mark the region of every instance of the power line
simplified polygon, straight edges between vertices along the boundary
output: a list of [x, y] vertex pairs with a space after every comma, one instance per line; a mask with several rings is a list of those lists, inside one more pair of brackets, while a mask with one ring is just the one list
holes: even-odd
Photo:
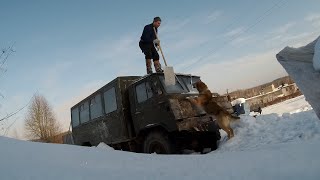
[[218, 51], [222, 49], [227, 45], [233, 41], [240, 37], [240, 35], [248, 31], [253, 28], [258, 24], [264, 20], [265, 18], [269, 16], [276, 7], [280, 8], [281, 7], [285, 4], [287, 0], [279, 0], [279, 1], [275, 3], [272, 7], [265, 11], [262, 15], [255, 19], [255, 22], [249, 26], [245, 29], [239, 32], [233, 36], [231, 38], [229, 41], [225, 41], [223, 45], [221, 46], [220, 46], [209, 53], [209, 55], [200, 57], [199, 59], [190, 65], [186, 67], [183, 68], [186, 70], [190, 70], [193, 66], [193, 65], [202, 61], [206, 59], [205, 58], [210, 56], [217, 52]]
[[211, 52], [209, 55], [200, 57], [199, 60], [198, 60], [192, 64], [184, 68], [188, 70], [190, 70], [191, 69], [193, 64], [198, 63], [204, 60], [205, 60], [205, 58], [210, 56], [218, 51], [222, 49], [227, 45], [233, 41], [240, 37], [240, 35], [248, 31], [254, 27], [258, 24], [268, 16], [271, 14], [273, 9], [277, 7], [278, 7], [279, 4], [282, 3], [280, 7], [281, 7], [286, 3], [284, 2], [288, 0], [280, 0], [276, 3], [270, 8], [262, 14], [262, 15], [255, 19], [255, 22], [247, 28], [239, 32], [231, 37], [230, 41], [226, 41], [222, 46], [220, 46], [212, 51]]
[[[239, 22], [239, 18], [240, 19], [239, 17], [242, 17], [243, 17], [243, 16], [248, 14], [248, 11], [245, 11], [245, 13], [241, 13], [241, 14], [236, 16], [232, 19], [230, 23], [223, 27], [221, 31], [218, 32], [222, 33], [226, 31], [232, 26], [238, 22]], [[203, 46], [209, 43], [208, 42], [207, 40], [206, 42], [204, 42], [197, 46], [198, 48]], [[175, 66], [179, 63], [176, 63], [172, 66]], [[252, 9], [251, 5], [248, 9]], [[216, 38], [218, 37], [214, 38], [214, 39], [218, 39]]]
[[9, 118], [17, 114], [30, 104], [35, 95], [35, 93], [30, 99], [28, 103], [24, 106], [16, 111], [6, 115], [6, 116], [0, 119], [0, 122]]

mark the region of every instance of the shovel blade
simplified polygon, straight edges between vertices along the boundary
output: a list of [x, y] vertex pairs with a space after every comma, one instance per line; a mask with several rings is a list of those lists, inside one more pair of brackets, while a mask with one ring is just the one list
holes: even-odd
[[175, 75], [173, 68], [174, 67], [168, 66], [167, 65], [164, 69], [164, 71], [165, 85], [169, 86], [167, 85], [175, 85], [176, 82]]

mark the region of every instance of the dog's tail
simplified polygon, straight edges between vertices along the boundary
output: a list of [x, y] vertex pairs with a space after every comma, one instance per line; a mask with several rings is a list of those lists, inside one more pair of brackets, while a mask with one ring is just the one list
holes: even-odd
[[233, 114], [232, 114], [228, 111], [225, 109], [221, 107], [216, 111], [217, 116], [218, 115], [222, 115], [223, 116], [230, 117], [228, 118], [232, 121], [238, 120], [241, 118], [237, 116]]
[[235, 115], [236, 114], [233, 114], [228, 111], [224, 108], [219, 106], [218, 110], [220, 114], [221, 113], [222, 113], [227, 116], [231, 118], [229, 119], [235, 120], [240, 119], [240, 117]]

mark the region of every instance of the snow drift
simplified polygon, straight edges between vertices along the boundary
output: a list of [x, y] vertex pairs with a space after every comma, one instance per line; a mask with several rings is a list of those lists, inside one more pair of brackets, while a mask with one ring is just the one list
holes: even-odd
[[320, 63], [319, 50], [319, 36], [317, 39], [310, 43], [305, 46], [298, 48], [286, 47], [282, 50], [276, 55], [277, 59], [287, 72], [293, 79], [296, 83], [299, 88], [305, 96], [307, 100], [312, 106], [318, 117], [320, 120], [320, 105], [319, 101], [320, 97], [320, 72], [318, 72], [314, 69], [318, 69]]
[[[133, 180], [150, 179], [163, 179], [167, 180], [180, 179], [192, 180], [213, 179], [225, 180], [234, 179], [240, 179], [251, 180], [262, 179], [318, 180], [320, 176], [320, 160], [319, 156], [320, 142], [320, 126], [315, 114], [308, 103], [301, 97], [263, 109], [264, 114], [256, 119], [248, 116], [243, 116], [239, 122], [233, 124], [235, 129], [235, 138], [229, 141], [222, 141], [219, 150], [205, 155], [169, 155], [141, 154], [112, 150], [106, 145], [102, 143], [97, 147], [84, 147], [69, 145], [48, 144], [22, 141], [0, 137], [0, 174], [1, 179], [18, 180], [22, 179], [43, 180], [56, 180], [101, 179], [116, 180], [129, 179]], [[282, 109], [285, 113], [279, 111], [277, 114], [270, 113], [273, 108]]]
[[320, 71], [320, 37], [319, 37], [315, 45], [314, 50], [313, 65], [316, 71]]

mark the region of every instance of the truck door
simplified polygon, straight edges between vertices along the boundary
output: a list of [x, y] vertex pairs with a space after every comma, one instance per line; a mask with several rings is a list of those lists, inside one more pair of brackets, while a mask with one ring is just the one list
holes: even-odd
[[135, 85], [135, 107], [132, 112], [135, 129], [136, 132], [140, 132], [138, 131], [149, 126], [158, 125], [160, 124], [166, 128], [171, 127], [175, 127], [175, 121], [172, 121], [171, 113], [167, 112], [170, 111], [169, 107], [168, 102], [162, 95], [162, 90], [154, 84], [151, 84], [152, 81], [145, 81]]
[[137, 132], [147, 124], [151, 123], [151, 122], [154, 117], [152, 113], [152, 106], [153, 102], [152, 101], [152, 97], [154, 96], [154, 92], [153, 92], [150, 84], [149, 81], [144, 81], [139, 84], [135, 85], [135, 108], [133, 113], [133, 117], [135, 126], [136, 133]]

